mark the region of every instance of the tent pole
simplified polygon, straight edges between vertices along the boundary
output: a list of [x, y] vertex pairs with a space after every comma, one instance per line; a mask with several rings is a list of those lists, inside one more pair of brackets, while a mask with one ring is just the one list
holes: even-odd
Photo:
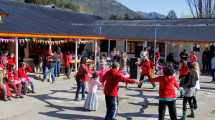
[[157, 24], [155, 27], [154, 37], [155, 35], [154, 44], [154, 64], [155, 62], [155, 57], [156, 49], [157, 45], [156, 47], [157, 41]]
[[15, 38], [15, 48], [16, 62], [16, 70], [18, 70], [19, 63], [17, 62], [19, 62], [18, 59], [18, 51], [19, 53], [18, 48], [18, 43], [19, 45], [18, 40], [18, 38]]
[[[78, 63], [77, 65], [78, 57], [78, 41], [76, 39], [75, 44], [75, 72], [77, 72], [78, 68]], [[80, 39], [79, 38], [79, 40], [80, 40]]]
[[110, 51], [111, 53], [110, 48], [110, 42], [112, 41], [108, 40], [108, 56], [110, 56]]
[[128, 40], [126, 40], [125, 43], [125, 50], [127, 54], [128, 51]]
[[164, 59], [166, 63], [167, 53], [167, 44], [168, 44], [166, 40], [165, 43], [165, 58]]
[[97, 48], [98, 44], [97, 46], [97, 40], [93, 41], [95, 42], [94, 46], [95, 44], [95, 48], [93, 49], [95, 49], [94, 62], [94, 70], [96, 70], [97, 66], [97, 51], [98, 53]]

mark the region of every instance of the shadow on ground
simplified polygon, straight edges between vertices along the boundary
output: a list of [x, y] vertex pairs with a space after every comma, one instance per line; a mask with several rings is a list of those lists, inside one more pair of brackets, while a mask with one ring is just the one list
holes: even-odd
[[128, 96], [134, 97], [138, 97], [143, 99], [143, 102], [133, 103], [134, 102], [130, 103], [128, 103], [136, 106], [140, 106], [141, 107], [138, 112], [134, 112], [120, 113], [118, 115], [126, 119], [127, 120], [133, 120], [134, 117], [145, 118], [158, 118], [158, 115], [156, 114], [146, 114], [144, 113], [147, 108], [151, 105], [154, 105], [154, 103], [149, 103], [148, 98], [152, 98], [157, 99], [157, 96], [147, 96], [143, 94], [143, 90], [135, 89], [132, 88], [134, 87], [128, 87], [130, 88], [126, 88], [124, 89], [128, 89], [128, 90], [137, 92], [137, 94], [127, 95]]
[[81, 107], [69, 107], [60, 105], [56, 105], [50, 102], [50, 100], [58, 100], [69, 101], [73, 101], [73, 99], [63, 98], [56, 97], [50, 96], [56, 93], [60, 93], [64, 92], [69, 93], [73, 93], [73, 91], [69, 90], [51, 90], [51, 92], [50, 94], [36, 95], [29, 96], [35, 98], [47, 104], [46, 107], [49, 107], [53, 109], [55, 111], [43, 112], [39, 112], [39, 114], [45, 115], [51, 117], [62, 119], [69, 120], [73, 119], [84, 120], [103, 120], [103, 118], [101, 117], [85, 115], [71, 114], [66, 113], [62, 113], [62, 112], [70, 110], [74, 111], [78, 111], [87, 112]]

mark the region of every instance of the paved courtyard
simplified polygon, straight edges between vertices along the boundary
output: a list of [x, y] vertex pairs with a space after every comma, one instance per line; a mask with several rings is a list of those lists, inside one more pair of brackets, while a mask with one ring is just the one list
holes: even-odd
[[[72, 99], [74, 99], [75, 87], [76, 85], [73, 79], [69, 80], [63, 80], [63, 76], [54, 84], [52, 84], [47, 82], [35, 81], [37, 93], [27, 96], [23, 99], [13, 99], [12, 101], [6, 102], [0, 101], [0, 120], [102, 120], [105, 115], [105, 102], [103, 93], [99, 90], [99, 107], [98, 111], [94, 112], [88, 112], [84, 111], [82, 107], [84, 103], [83, 101], [77, 102]], [[157, 120], [158, 114], [157, 110], [158, 106], [158, 94], [157, 90], [150, 90], [151, 86], [149, 84], [145, 84], [142, 89], [138, 89], [133, 85], [129, 85], [129, 89], [123, 88], [124, 84], [121, 84], [120, 94], [120, 98], [119, 113], [118, 120]], [[211, 79], [209, 78], [211, 77], [201, 76], [201, 90], [198, 95], [198, 102], [199, 108], [196, 112], [196, 117], [194, 120], [215, 120], [215, 83], [210, 83]], [[177, 108], [178, 116], [180, 117], [182, 113], [182, 100], [179, 99], [177, 102]], [[169, 118], [168, 113], [165, 118], [168, 120]]]

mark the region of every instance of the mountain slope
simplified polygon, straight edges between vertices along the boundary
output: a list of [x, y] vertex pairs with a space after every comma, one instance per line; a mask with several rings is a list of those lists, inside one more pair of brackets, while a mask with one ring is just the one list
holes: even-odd
[[[96, 16], [98, 16], [104, 19], [127, 19], [162, 19], [166, 18], [165, 16], [158, 13], [152, 12], [153, 13], [136, 12], [131, 10], [122, 4], [116, 1], [117, 0], [26, 0], [35, 3], [33, 4], [44, 5], [48, 5], [53, 4], [57, 7], [63, 9], [67, 9], [78, 12], [95, 15]], [[25, 0], [12, 0], [22, 2], [27, 1]]]
[[80, 12], [87, 13], [88, 13], [99, 16], [105, 19], [109, 19], [112, 16], [117, 16], [123, 19], [126, 15], [127, 16], [132, 19], [135, 18], [140, 17], [140, 15], [133, 11], [129, 9], [120, 3], [114, 0], [70, 0], [72, 3], [80, 6]]

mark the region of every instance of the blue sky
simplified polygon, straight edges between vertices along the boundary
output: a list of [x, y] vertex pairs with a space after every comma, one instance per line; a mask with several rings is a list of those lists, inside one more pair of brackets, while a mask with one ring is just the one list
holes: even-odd
[[186, 3], [186, 0], [117, 0], [117, 1], [122, 3], [128, 7], [129, 8], [135, 11], [152, 12], [158, 12], [163, 14], [167, 14], [169, 11], [170, 10], [175, 10], [178, 16], [180, 17], [185, 16], [189, 16], [190, 14], [189, 8]]

